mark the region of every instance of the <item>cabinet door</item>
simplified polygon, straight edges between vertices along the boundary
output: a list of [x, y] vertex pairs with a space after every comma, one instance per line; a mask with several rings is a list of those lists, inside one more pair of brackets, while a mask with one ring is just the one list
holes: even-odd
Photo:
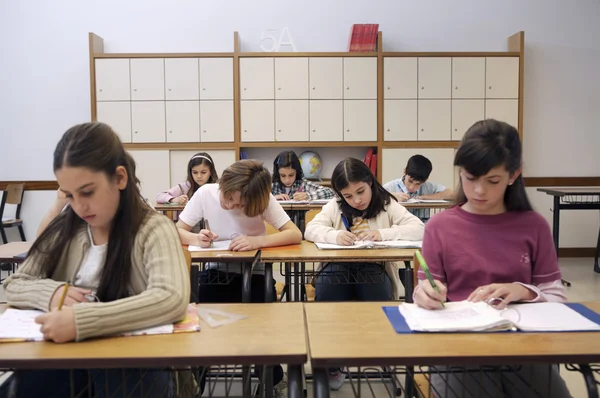
[[240, 58], [240, 94], [242, 100], [249, 99], [274, 99], [274, 58]]
[[233, 101], [201, 101], [200, 105], [201, 137], [201, 142], [234, 142], [234, 124]]
[[200, 78], [200, 99], [205, 100], [233, 100], [233, 58], [201, 58], [199, 62]]
[[494, 119], [505, 122], [513, 126], [518, 129], [518, 100], [486, 100], [485, 111], [485, 119]]
[[393, 57], [384, 57], [384, 99], [414, 99], [418, 98], [418, 65], [417, 58]]
[[273, 142], [275, 137], [274, 132], [274, 100], [268, 101], [241, 101], [241, 141], [246, 142]]
[[165, 61], [165, 83], [166, 91], [165, 95], [167, 100], [199, 100], [199, 62], [197, 58], [167, 58]]
[[519, 97], [519, 57], [488, 57], [486, 60], [486, 98], [498, 98], [515, 99]]
[[461, 140], [465, 132], [476, 122], [484, 119], [484, 100], [452, 100], [452, 140]]
[[447, 99], [451, 98], [451, 58], [432, 57], [430, 58], [418, 58], [418, 86], [419, 98], [424, 99]]
[[[140, 179], [142, 196], [149, 199], [154, 204], [157, 193], [164, 191], [172, 186], [170, 179], [169, 150], [130, 150], [129, 152], [136, 162], [136, 176]], [[185, 176], [186, 171], [185, 167], [180, 171], [179, 175]], [[183, 181], [179, 180], [176, 183]]]
[[343, 141], [343, 100], [315, 100], [310, 102], [310, 127], [309, 136], [311, 142], [320, 141]]
[[344, 99], [377, 99], [377, 57], [358, 57], [352, 58], [348, 57], [343, 60], [344, 92]]
[[344, 100], [344, 141], [377, 141], [377, 100]]
[[335, 58], [309, 58], [310, 99], [343, 99], [343, 89], [342, 58], [337, 57]]
[[131, 102], [132, 118], [132, 141], [137, 143], [142, 142], [166, 142], [165, 109], [165, 101], [145, 101], [143, 102]]
[[122, 142], [129, 143], [132, 141], [131, 132], [131, 103], [128, 101], [115, 101], [111, 102], [97, 102], [96, 107], [97, 121], [108, 124], [119, 136]]
[[167, 142], [200, 142], [200, 101], [166, 101], [166, 116]]
[[165, 82], [164, 59], [130, 59], [131, 79], [131, 99], [135, 101], [138, 100], [165, 100]]
[[97, 101], [122, 101], [131, 99], [130, 86], [130, 63], [129, 59], [95, 59], [95, 74], [96, 96]]
[[481, 99], [485, 98], [485, 58], [457, 58], [452, 58], [452, 97], [463, 99]]
[[384, 100], [384, 141], [417, 141], [418, 118], [417, 100]]
[[275, 100], [275, 120], [276, 124], [275, 141], [308, 141], [309, 137], [308, 129], [309, 113], [309, 100]]
[[308, 99], [308, 58], [275, 58], [275, 99]]
[[418, 104], [418, 140], [423, 141], [451, 140], [451, 100], [421, 100]]

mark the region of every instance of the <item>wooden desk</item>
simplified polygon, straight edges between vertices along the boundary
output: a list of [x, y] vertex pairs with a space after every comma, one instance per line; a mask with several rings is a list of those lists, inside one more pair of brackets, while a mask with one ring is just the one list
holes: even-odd
[[33, 242], [10, 242], [6, 244], [0, 245], [0, 262], [21, 263], [24, 259], [19, 258], [15, 258], [15, 256], [28, 252]]
[[[405, 261], [410, 269], [410, 262], [413, 258], [416, 249], [370, 249], [324, 250], [318, 249], [314, 243], [304, 240], [298, 245], [293, 245], [277, 247], [265, 248], [261, 250], [260, 257], [261, 261], [268, 263], [278, 262], [285, 263], [286, 271], [286, 286], [291, 286], [291, 280], [290, 276], [292, 263], [296, 269], [299, 263], [302, 268], [300, 273], [295, 272], [294, 284], [295, 292], [294, 297], [296, 301], [300, 300], [302, 296], [301, 290], [304, 277], [304, 262], [324, 262], [324, 263], [336, 261], [351, 262], [372, 262]], [[407, 297], [413, 285], [412, 276], [412, 272], [407, 272], [406, 291]]]
[[[600, 334], [591, 332], [585, 333], [439, 333], [396, 334], [381, 307], [396, 304], [389, 302], [355, 302], [350, 303], [306, 303], [304, 307], [312, 365], [315, 375], [315, 381], [322, 380], [322, 373], [329, 367], [358, 366], [469, 365], [490, 365], [576, 363], [583, 364], [600, 362]], [[585, 304], [595, 312], [600, 312], [600, 302]], [[321, 373], [318, 377], [316, 369]]]
[[[243, 252], [235, 251], [191, 251], [192, 262], [191, 273], [191, 281], [196, 281], [198, 286], [200, 273], [198, 263], [212, 262], [227, 263], [242, 263], [242, 302], [247, 303], [251, 302], [251, 280], [252, 270], [260, 260], [260, 250], [252, 250]], [[273, 276], [272, 264], [265, 264], [265, 298], [268, 302], [273, 301], [274, 290], [272, 282]], [[197, 296], [193, 293], [197, 291], [197, 287], [192, 286], [192, 301], [197, 302]]]
[[156, 211], [160, 212], [164, 214], [172, 220], [176, 221], [178, 213], [182, 211], [185, 207], [185, 205], [175, 204], [162, 204], [154, 203], [153, 205]]
[[[600, 210], [600, 187], [596, 188], [538, 188], [537, 190], [553, 196], [553, 236], [555, 248], [558, 256], [559, 242], [560, 210]], [[600, 229], [599, 227], [598, 239], [594, 261], [594, 271], [600, 274], [600, 266], [598, 260], [600, 253]], [[570, 286], [569, 282], [562, 280], [565, 285]]]
[[302, 303], [270, 303], [266, 304], [201, 304], [201, 308], [211, 308], [248, 316], [248, 318], [213, 329], [201, 321], [202, 332], [164, 335], [103, 338], [76, 343], [58, 344], [48, 342], [22, 343], [0, 343], [0, 368], [28, 369], [113, 368], [144, 368], [230, 365], [234, 364], [242, 366], [288, 364], [288, 376], [291, 396], [300, 397], [302, 391], [301, 368], [307, 360], [307, 344]]

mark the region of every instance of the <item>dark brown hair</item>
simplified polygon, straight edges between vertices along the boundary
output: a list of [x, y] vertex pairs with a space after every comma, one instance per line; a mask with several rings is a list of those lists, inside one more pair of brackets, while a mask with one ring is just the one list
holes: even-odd
[[219, 181], [219, 188], [226, 198], [235, 192], [239, 191], [241, 195], [240, 202], [244, 205], [243, 210], [245, 215], [249, 217], [255, 217], [264, 213], [268, 206], [271, 195], [271, 176], [268, 170], [264, 167], [262, 162], [250, 159], [246, 159], [237, 161], [224, 170]]
[[207, 183], [216, 183], [218, 179], [218, 174], [215, 167], [212, 157], [207, 153], [203, 152], [199, 152], [192, 157], [188, 163], [187, 170], [187, 181], [190, 186], [187, 197], [191, 198], [196, 191], [200, 187], [193, 178], [192, 169], [199, 165], [204, 165], [208, 167], [210, 171], [210, 176]]

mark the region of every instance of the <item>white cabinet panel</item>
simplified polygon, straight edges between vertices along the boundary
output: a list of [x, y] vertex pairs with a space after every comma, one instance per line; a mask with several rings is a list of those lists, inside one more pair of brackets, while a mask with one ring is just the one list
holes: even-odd
[[309, 141], [309, 100], [275, 100], [275, 120], [276, 126], [275, 141]]
[[377, 141], [377, 100], [344, 100], [344, 141]]
[[131, 106], [132, 112], [132, 142], [165, 142], [166, 138], [165, 113], [165, 101], [145, 101], [143, 102], [132, 102]]
[[200, 142], [200, 101], [166, 101], [166, 116], [167, 142]]
[[140, 179], [142, 196], [150, 200], [150, 202], [155, 203], [156, 194], [170, 188], [169, 154], [169, 150], [129, 150], [136, 163], [136, 176]]
[[200, 80], [200, 99], [205, 100], [233, 100], [233, 58], [201, 58], [199, 62]]
[[417, 100], [384, 100], [384, 141], [416, 141], [418, 138], [417, 134], [418, 124]]
[[384, 99], [414, 99], [418, 98], [418, 65], [417, 58], [393, 57], [384, 57]]
[[132, 141], [131, 110], [131, 102], [127, 101], [115, 101], [111, 102], [97, 102], [96, 106], [97, 114], [97, 121], [110, 125], [113, 130], [118, 134], [122, 142], [127, 143], [133, 142]]
[[449, 189], [454, 189], [455, 185], [455, 175], [453, 163], [455, 150], [452, 148], [384, 148], [382, 151], [382, 182], [384, 183], [397, 178], [401, 178], [406, 167], [408, 159], [413, 155], [420, 154], [428, 158], [432, 163], [433, 168], [428, 181], [440, 184]]
[[463, 99], [483, 99], [485, 96], [485, 58], [465, 57], [456, 57], [452, 59], [452, 97]]
[[196, 58], [167, 58], [165, 61], [165, 85], [166, 91], [165, 95], [167, 100], [199, 100], [199, 60]]
[[451, 140], [451, 100], [420, 100], [418, 104], [418, 140], [423, 141], [430, 141]]
[[96, 97], [97, 101], [112, 101], [131, 100], [130, 85], [130, 63], [129, 59], [95, 59], [95, 79]]
[[418, 86], [419, 98], [424, 99], [447, 99], [451, 98], [451, 58], [437, 57], [432, 57], [428, 58], [418, 58]]
[[461, 140], [465, 132], [476, 122], [484, 119], [484, 100], [452, 100], [452, 140]]
[[309, 58], [309, 69], [310, 99], [343, 99], [343, 77], [342, 68], [343, 62], [342, 58], [337, 57], [335, 58]]
[[165, 100], [165, 82], [164, 59], [136, 59], [130, 59], [131, 79], [131, 99], [135, 101], [156, 100]]
[[240, 58], [240, 95], [242, 100], [251, 99], [274, 99], [274, 58]]
[[502, 98], [515, 99], [519, 97], [519, 57], [488, 57], [486, 60], [486, 98]]
[[344, 99], [377, 99], [377, 57], [365, 57], [349, 58], [344, 58], [343, 65]]
[[274, 100], [268, 101], [241, 101], [241, 142], [270, 142], [274, 141]]
[[309, 136], [311, 142], [318, 141], [343, 141], [343, 100], [315, 100], [310, 102], [310, 127]]
[[518, 100], [486, 100], [485, 119], [494, 119], [505, 122], [513, 126], [518, 129]]
[[200, 106], [200, 112], [201, 142], [234, 142], [234, 124], [233, 101], [201, 101]]
[[275, 99], [308, 99], [309, 86], [308, 79], [308, 58], [275, 58]]

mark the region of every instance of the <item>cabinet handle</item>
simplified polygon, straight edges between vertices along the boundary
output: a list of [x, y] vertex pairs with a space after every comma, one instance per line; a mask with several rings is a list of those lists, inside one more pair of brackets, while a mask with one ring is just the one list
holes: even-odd
[[169, 133], [172, 134], [172, 131], [170, 129]]
[[457, 129], [455, 127], [454, 131], [457, 132]]
[[346, 90], [349, 90], [350, 88], [351, 87], [346, 87]]
[[202, 91], [206, 91], [206, 88], [202, 88]]
[[203, 133], [206, 133], [208, 131], [204, 130], [203, 129]]
[[315, 90], [315, 87], [312, 87], [312, 90]]
[[172, 91], [169, 87], [168, 91]]
[[245, 91], [248, 89], [246, 88], [242, 89]]
[[421, 132], [425, 131], [423, 130], [425, 129], [421, 129]]
[[281, 89], [282, 88], [278, 87], [278, 90], [281, 91]]
[[138, 134], [138, 131], [134, 131], [135, 134]]
[[312, 129], [312, 132], [316, 132], [316, 129]]
[[386, 130], [389, 132], [392, 130], [388, 129]]
[[424, 86], [423, 87], [422, 85], [421, 90], [424, 90]]
[[103, 90], [104, 89], [99, 89], [99, 92], [102, 92]]
[[137, 89], [134, 89], [134, 91], [137, 91]]
[[244, 129], [244, 132], [247, 132], [247, 129]]
[[278, 132], [281, 132], [283, 130], [279, 129]]
[[492, 88], [492, 86], [487, 87], [491, 90]]
[[350, 132], [350, 129], [347, 129], [346, 132]]
[[455, 86], [455, 90], [458, 90], [458, 86]]

